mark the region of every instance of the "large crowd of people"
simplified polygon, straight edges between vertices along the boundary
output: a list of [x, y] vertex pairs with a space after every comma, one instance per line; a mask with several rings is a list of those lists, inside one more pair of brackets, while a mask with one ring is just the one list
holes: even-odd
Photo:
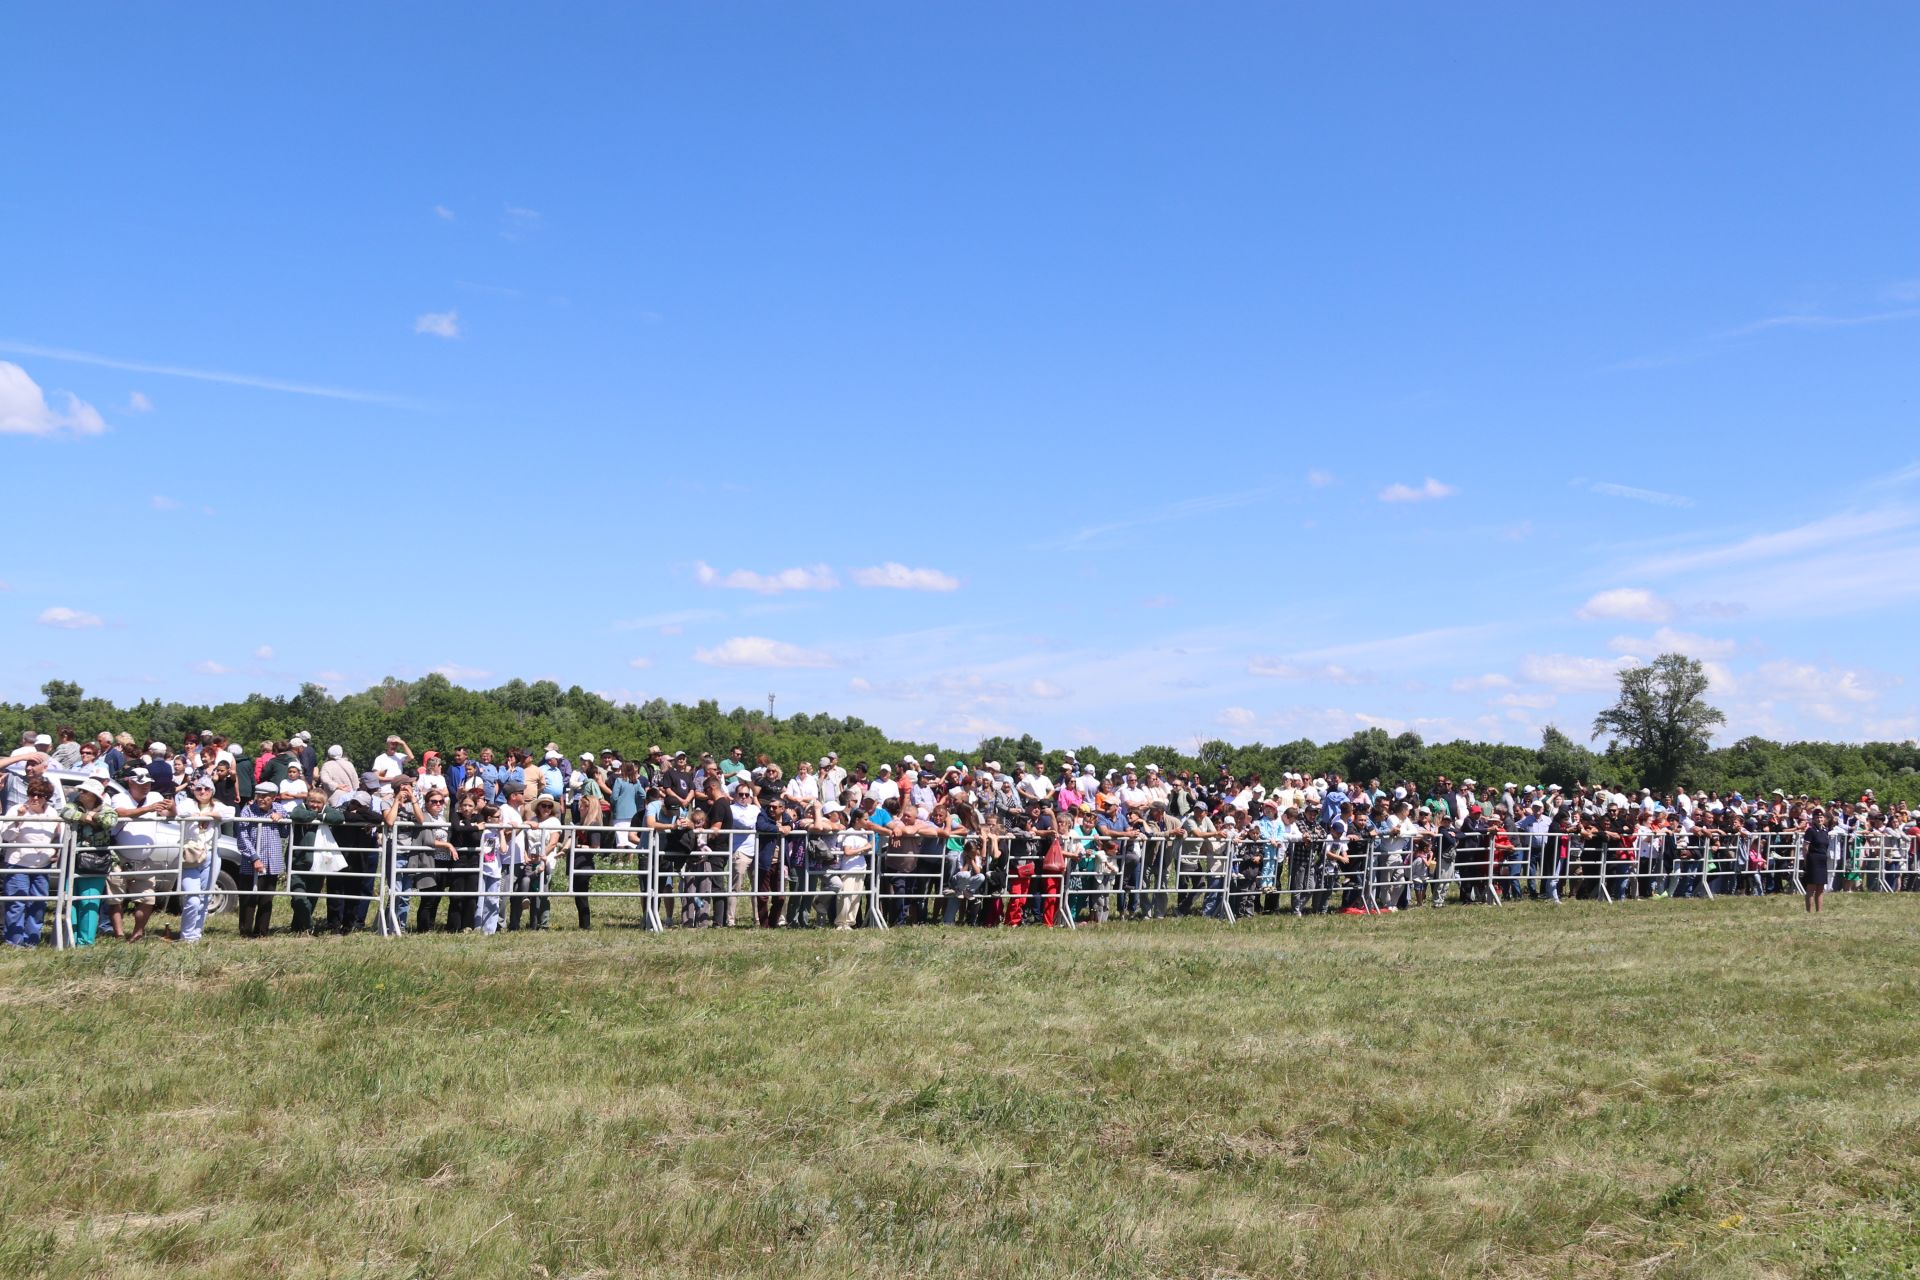
[[[363, 770], [337, 744], [318, 752], [309, 733], [248, 748], [207, 732], [176, 746], [105, 733], [87, 740], [67, 729], [24, 736], [19, 751], [0, 759], [6, 943], [203, 938], [210, 902], [231, 896], [241, 937], [267, 937], [283, 900], [291, 934], [494, 932], [547, 928], [553, 897], [571, 897], [580, 929], [592, 928], [595, 901], [640, 901], [651, 927], [1076, 926], [1170, 915], [1385, 914], [1422, 906], [1800, 893], [1815, 912], [1826, 890], [1920, 891], [1920, 815], [1873, 797], [1766, 796], [1434, 778], [1428, 785], [1290, 772], [1272, 779], [1131, 762], [1102, 771], [1066, 752], [1046, 760], [801, 760], [791, 769], [737, 747], [722, 758], [655, 747], [629, 761], [611, 751], [416, 749], [396, 734]], [[178, 906], [178, 929], [148, 934], [151, 916], [163, 902]]]

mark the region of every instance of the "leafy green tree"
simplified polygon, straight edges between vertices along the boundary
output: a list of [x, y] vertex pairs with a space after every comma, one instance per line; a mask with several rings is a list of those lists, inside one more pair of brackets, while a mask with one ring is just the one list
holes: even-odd
[[1595, 716], [1593, 737], [1608, 734], [1634, 758], [1647, 785], [1665, 789], [1674, 786], [1708, 751], [1711, 731], [1725, 721], [1724, 713], [1704, 701], [1709, 682], [1701, 661], [1676, 652], [1658, 656], [1651, 665], [1624, 670], [1619, 676], [1620, 692], [1616, 703]]

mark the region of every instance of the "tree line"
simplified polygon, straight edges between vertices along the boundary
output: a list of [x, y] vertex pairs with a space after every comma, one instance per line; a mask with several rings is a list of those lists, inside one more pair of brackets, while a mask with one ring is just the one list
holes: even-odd
[[1666, 654], [1649, 666], [1621, 673], [1621, 700], [1595, 719], [1594, 736], [1608, 739], [1597, 751], [1550, 724], [1537, 747], [1467, 741], [1427, 742], [1417, 733], [1367, 729], [1335, 742], [1144, 744], [1125, 754], [1024, 736], [985, 738], [970, 752], [893, 736], [857, 718], [805, 713], [776, 717], [756, 708], [722, 709], [717, 702], [618, 704], [582, 688], [515, 679], [491, 690], [468, 690], [435, 673], [410, 682], [390, 678], [369, 689], [339, 697], [312, 683], [287, 698], [261, 694], [212, 706], [147, 699], [124, 709], [59, 679], [44, 684], [38, 705], [0, 704], [0, 734], [13, 743], [23, 729], [128, 732], [143, 745], [157, 739], [177, 748], [186, 734], [210, 729], [249, 746], [309, 729], [319, 749], [336, 742], [364, 769], [394, 731], [416, 748], [540, 746], [552, 740], [570, 754], [609, 747], [623, 758], [642, 759], [649, 745], [722, 755], [738, 744], [750, 758], [762, 753], [786, 767], [837, 750], [843, 763], [888, 761], [932, 752], [940, 763], [1058, 759], [1067, 748], [1102, 771], [1129, 761], [1215, 773], [1222, 765], [1235, 776], [1338, 771], [1343, 777], [1429, 785], [1438, 774], [1500, 787], [1504, 782], [1573, 785], [1602, 782], [1621, 790], [1648, 786], [1835, 797], [1873, 789], [1879, 798], [1920, 802], [1920, 747], [1907, 743], [1777, 742], [1753, 736], [1714, 748], [1707, 738], [1721, 714], [1704, 703], [1705, 679], [1692, 659]]

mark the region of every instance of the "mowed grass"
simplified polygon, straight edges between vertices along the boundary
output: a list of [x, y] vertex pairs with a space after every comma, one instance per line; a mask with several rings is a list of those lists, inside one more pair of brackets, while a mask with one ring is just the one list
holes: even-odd
[[1817, 922], [1789, 901], [1457, 908], [1375, 920], [1172, 922], [1078, 931], [712, 932], [651, 937], [627, 928], [481, 939], [217, 940], [201, 948], [106, 943], [88, 953], [7, 955], [0, 963], [0, 1276], [1223, 1276], [1889, 1275], [1920, 1267], [1920, 898], [1843, 894]]

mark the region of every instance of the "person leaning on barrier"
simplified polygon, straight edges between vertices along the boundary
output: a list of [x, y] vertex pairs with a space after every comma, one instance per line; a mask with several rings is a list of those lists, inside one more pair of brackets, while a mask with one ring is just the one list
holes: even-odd
[[285, 815], [291, 826], [292, 849], [290, 854], [288, 885], [291, 907], [290, 932], [305, 936], [319, 936], [333, 912], [329, 903], [328, 916], [316, 916], [315, 899], [326, 895], [336, 862], [345, 863], [344, 855], [338, 852], [338, 839], [334, 832], [345, 816], [340, 806], [350, 793], [338, 793], [322, 804], [313, 790], [299, 792], [284, 802]]
[[[141, 941], [158, 900], [158, 884], [163, 874], [175, 865], [173, 853], [166, 847], [176, 843], [177, 833], [161, 821], [173, 817], [174, 802], [153, 792], [150, 776], [144, 767], [135, 767], [123, 775], [129, 798], [113, 806], [117, 819], [114, 832], [115, 860], [120, 870], [108, 878], [110, 932], [130, 942]], [[128, 901], [134, 905], [134, 925], [130, 934], [124, 929], [123, 908]]]
[[54, 787], [46, 777], [35, 777], [26, 784], [24, 801], [6, 811], [4, 827], [0, 827], [0, 847], [4, 848], [6, 908], [0, 936], [9, 947], [30, 948], [40, 943], [50, 895], [50, 869], [55, 869], [63, 830], [59, 817], [50, 807]]
[[235, 876], [240, 888], [238, 914], [239, 933], [241, 937], [264, 938], [270, 933], [274, 895], [286, 866], [286, 831], [278, 805], [277, 784], [263, 781], [256, 783], [252, 799], [237, 817], [236, 836], [240, 856]]
[[827, 881], [836, 899], [835, 928], [844, 932], [853, 929], [859, 922], [860, 906], [864, 897], [869, 852], [871, 845], [869, 837], [859, 832], [848, 832], [837, 838], [837, 859]]
[[175, 816], [180, 820], [181, 867], [179, 883], [181, 902], [177, 940], [185, 944], [200, 941], [204, 933], [208, 895], [216, 885], [221, 865], [217, 841], [223, 825], [233, 819], [236, 811], [216, 798], [214, 780], [205, 773], [193, 777], [175, 798]]
[[101, 901], [112, 866], [113, 829], [118, 817], [106, 802], [105, 783], [97, 778], [88, 778], [76, 789], [61, 816], [74, 841], [74, 864], [71, 886], [74, 902], [71, 913], [72, 942], [77, 946], [91, 945], [97, 940]]

